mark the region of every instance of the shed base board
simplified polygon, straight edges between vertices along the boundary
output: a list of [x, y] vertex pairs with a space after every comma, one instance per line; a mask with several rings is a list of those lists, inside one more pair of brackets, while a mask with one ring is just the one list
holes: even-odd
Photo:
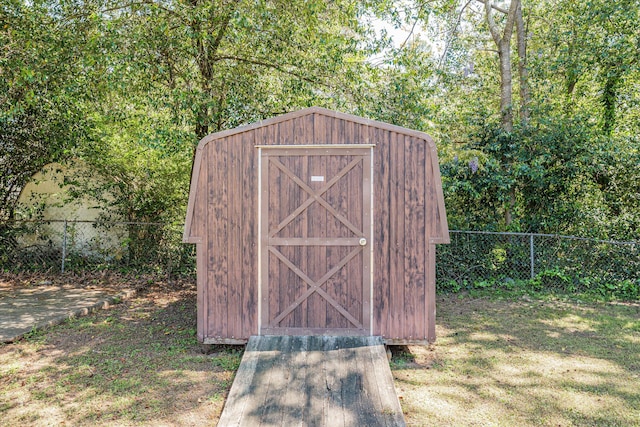
[[397, 338], [393, 339], [389, 338], [384, 338], [385, 345], [417, 345], [424, 346], [432, 344], [435, 342], [435, 339], [431, 341], [427, 339], [419, 340], [421, 339], [401, 339]]
[[[423, 339], [424, 340], [415, 339], [383, 338], [384, 344], [387, 345], [419, 345], [424, 346], [432, 344], [435, 342], [435, 339], [430, 341], [431, 340]], [[209, 345], [246, 345], [249, 339], [220, 338], [217, 338], [207, 337], [202, 340], [202, 344]]]
[[243, 345], [247, 343], [248, 339], [223, 338], [217, 338], [207, 337], [202, 340], [202, 344], [211, 345]]

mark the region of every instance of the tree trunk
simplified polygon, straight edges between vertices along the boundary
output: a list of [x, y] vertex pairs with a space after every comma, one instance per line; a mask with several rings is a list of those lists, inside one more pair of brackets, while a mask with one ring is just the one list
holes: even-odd
[[513, 129], [512, 94], [512, 83], [511, 52], [510, 47], [516, 15], [516, 11], [520, 8], [520, 0], [511, 0], [511, 2], [503, 32], [500, 31], [493, 17], [493, 2], [490, 0], [485, 0], [485, 13], [488, 26], [493, 39], [498, 49], [500, 68], [500, 103], [501, 123], [504, 130], [510, 133]]
[[[231, 2], [226, 6], [226, 10], [211, 21], [216, 28], [207, 28], [204, 30], [215, 34], [215, 38], [209, 42], [205, 36], [199, 35], [195, 40], [197, 55], [194, 59], [196, 60], [200, 76], [200, 89], [205, 98], [199, 106], [196, 115], [195, 131], [198, 139], [202, 138], [210, 133], [212, 122], [215, 126], [216, 121], [211, 106], [212, 100], [217, 97], [212, 85], [214, 73], [213, 69], [222, 42], [227, 33], [233, 13], [237, 6], [236, 2]], [[194, 19], [191, 24], [194, 34], [200, 34], [202, 30], [201, 25], [201, 21]], [[198, 6], [198, 0], [192, 0], [192, 4], [194, 8]], [[216, 98], [224, 100], [224, 94]], [[220, 105], [215, 108], [219, 109]]]
[[526, 47], [526, 38], [527, 36], [523, 18], [522, 5], [520, 3], [515, 15], [516, 25], [517, 44], [518, 60], [519, 85], [520, 99], [520, 118], [523, 124], [528, 124], [530, 117], [529, 105], [530, 103], [530, 95], [528, 83], [528, 73]]
[[502, 39], [498, 48], [500, 68], [500, 110], [502, 127], [506, 132], [510, 132], [513, 130], [512, 83], [511, 54], [510, 49], [510, 40], [506, 40]]
[[[517, 12], [520, 8], [520, 0], [511, 0], [510, 7], [507, 13], [507, 18], [502, 33], [499, 29], [493, 17], [493, 12], [494, 6], [492, 0], [484, 0], [486, 20], [492, 37], [498, 49], [500, 76], [500, 105], [501, 123], [502, 129], [506, 132], [512, 132], [513, 128], [512, 87], [511, 46], [512, 35]], [[513, 222], [513, 211], [515, 207], [516, 199], [516, 189], [513, 185], [509, 190], [509, 199], [505, 207], [505, 211], [504, 215], [506, 228]], [[503, 159], [502, 163], [504, 168], [510, 168], [510, 160]]]

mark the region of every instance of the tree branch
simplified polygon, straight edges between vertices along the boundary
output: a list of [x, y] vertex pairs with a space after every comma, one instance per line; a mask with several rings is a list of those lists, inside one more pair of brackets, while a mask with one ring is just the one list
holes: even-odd
[[115, 6], [110, 8], [100, 10], [101, 13], [106, 13], [120, 10], [129, 8], [133, 6], [151, 5], [156, 7], [164, 11], [179, 17], [180, 19], [184, 20], [184, 17], [174, 10], [166, 7], [162, 5], [151, 0], [143, 0], [139, 1], [134, 1], [120, 5]]
[[492, 6], [492, 0], [485, 0], [484, 2], [486, 18], [490, 32], [495, 43], [495, 44], [499, 46], [502, 38], [495, 21], [493, 17]]
[[[496, 10], [502, 13], [507, 14], [508, 14], [508, 10], [505, 9], [500, 7], [493, 4], [491, 4], [491, 7]], [[475, 0], [477, 1], [486, 5], [486, 3], [489, 1], [487, 0]], [[491, 3], [490, 0], [489, 3]]]
[[499, 46], [502, 42], [506, 42], [510, 40], [512, 35], [516, 16], [516, 12], [519, 7], [519, 0], [511, 0], [510, 8], [509, 8], [503, 34], [501, 35], [492, 13], [493, 5], [492, 0], [484, 0], [483, 2], [485, 6], [486, 17], [490, 32], [495, 43]]
[[251, 64], [273, 69], [282, 73], [290, 75], [298, 78], [304, 81], [315, 84], [321, 84], [327, 87], [331, 87], [331, 86], [322, 82], [303, 75], [303, 74], [290, 70], [285, 69], [284, 67], [277, 64], [272, 63], [256, 59], [252, 59], [239, 57], [235, 56], [226, 55], [222, 56], [217, 56], [212, 59], [215, 61], [221, 60], [226, 61], [234, 61]]
[[466, 4], [462, 7], [458, 15], [450, 35], [446, 40], [445, 47], [439, 61], [438, 66], [439, 70], [441, 68], [449, 48], [452, 40], [453, 40], [453, 36], [460, 23], [463, 12], [468, 7], [472, 0], [468, 0]]
[[420, 19], [420, 15], [424, 7], [424, 4], [421, 4], [411, 29], [409, 33], [403, 42], [400, 46], [399, 49], [403, 49], [406, 44], [410, 38], [413, 34], [418, 21]]

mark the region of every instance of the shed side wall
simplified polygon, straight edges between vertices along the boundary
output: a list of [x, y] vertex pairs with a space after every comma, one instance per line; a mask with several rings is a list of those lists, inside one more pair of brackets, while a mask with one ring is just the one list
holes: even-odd
[[208, 157], [208, 172], [206, 181], [208, 190], [206, 219], [207, 229], [206, 263], [207, 301], [202, 307], [206, 317], [205, 338], [239, 340], [246, 339], [257, 332], [257, 253], [256, 249], [257, 229], [257, 168], [253, 134], [242, 133], [229, 136], [212, 142], [206, 146]]
[[429, 279], [435, 264], [432, 263], [427, 244], [431, 230], [429, 226], [435, 215], [433, 193], [429, 186], [434, 184], [430, 169], [425, 166], [431, 163], [429, 145], [423, 140], [415, 137], [381, 129], [370, 129], [371, 142], [376, 144], [375, 154], [374, 217], [374, 334], [382, 336], [389, 340], [417, 342], [431, 340], [429, 330], [434, 328], [432, 315], [426, 310], [434, 304], [429, 299], [435, 295], [434, 283]]

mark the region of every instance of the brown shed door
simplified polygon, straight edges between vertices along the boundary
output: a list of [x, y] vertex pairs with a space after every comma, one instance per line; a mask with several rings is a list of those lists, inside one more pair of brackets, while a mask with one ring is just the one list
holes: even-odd
[[371, 146], [325, 146], [283, 147], [261, 147], [260, 198], [260, 333], [264, 335], [318, 335], [322, 334], [345, 335], [369, 335], [371, 331], [370, 310], [371, 288]]

